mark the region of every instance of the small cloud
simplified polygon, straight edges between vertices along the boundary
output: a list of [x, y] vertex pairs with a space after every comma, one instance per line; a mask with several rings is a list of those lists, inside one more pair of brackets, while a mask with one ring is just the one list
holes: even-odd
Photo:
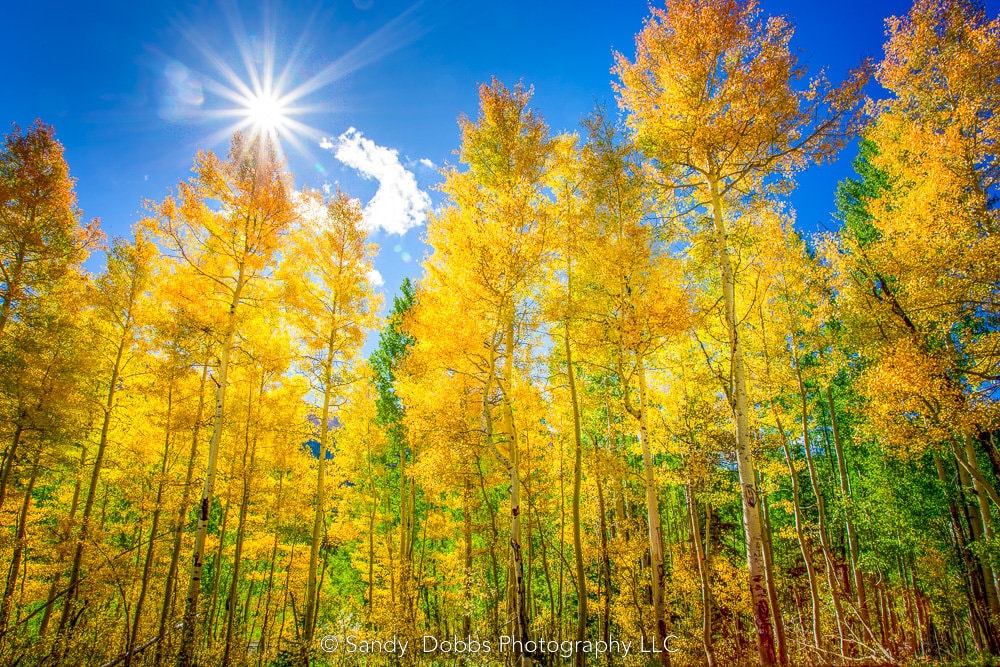
[[377, 269], [372, 269], [368, 272], [367, 277], [369, 283], [375, 287], [380, 287], [384, 285], [384, 279], [382, 275]]
[[335, 158], [347, 166], [357, 170], [364, 178], [375, 179], [380, 183], [376, 193], [364, 208], [365, 222], [370, 229], [382, 229], [387, 232], [402, 235], [412, 228], [424, 224], [427, 210], [431, 205], [430, 197], [418, 187], [415, 176], [400, 162], [397, 150], [379, 145], [363, 136], [361, 132], [352, 127], [334, 140], [324, 137], [320, 143], [320, 147], [333, 151]]
[[436, 167], [433, 161], [427, 158], [420, 158], [418, 163], [429, 169], [435, 169]]

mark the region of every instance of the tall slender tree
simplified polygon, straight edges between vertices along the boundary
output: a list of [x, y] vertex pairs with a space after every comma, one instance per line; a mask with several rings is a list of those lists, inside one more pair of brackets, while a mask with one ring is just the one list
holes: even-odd
[[225, 405], [230, 358], [247, 302], [255, 298], [262, 279], [272, 272], [279, 245], [296, 214], [290, 194], [289, 178], [276, 154], [276, 148], [261, 137], [247, 139], [238, 134], [232, 139], [228, 161], [221, 161], [213, 153], [200, 153], [195, 164], [195, 177], [189, 182], [180, 184], [178, 194], [153, 207], [151, 224], [159, 231], [162, 241], [176, 259], [179, 271], [188, 276], [200, 292], [195, 298], [204, 299], [205, 327], [214, 334], [218, 362], [213, 380], [216, 386], [213, 421], [204, 486], [198, 508], [198, 521], [183, 623], [182, 640], [177, 660], [179, 667], [191, 666], [195, 659], [195, 630], [210, 509], [213, 497], [219, 448], [225, 421]]
[[[521, 494], [521, 448], [515, 415], [519, 380], [514, 363], [527, 347], [529, 307], [550, 252], [551, 230], [545, 207], [544, 176], [553, 149], [546, 124], [528, 105], [531, 92], [518, 84], [512, 91], [496, 80], [480, 87], [480, 114], [476, 121], [463, 117], [460, 121], [462, 136], [461, 160], [467, 167], [464, 171], [448, 170], [441, 188], [450, 200], [430, 228], [428, 242], [434, 250], [427, 267], [434, 279], [427, 288], [441, 292], [436, 298], [425, 300], [418, 291], [419, 310], [430, 311], [439, 298], [457, 302], [463, 317], [475, 316], [479, 349], [462, 350], [459, 355], [469, 355], [482, 386], [480, 392], [482, 426], [486, 443], [509, 475], [510, 531], [510, 603], [511, 633], [517, 640], [517, 658], [527, 666], [533, 659], [521, 649], [530, 637], [529, 606], [525, 576]], [[457, 363], [459, 359], [444, 359], [445, 367]]]
[[95, 341], [100, 347], [103, 365], [106, 374], [98, 398], [100, 428], [94, 443], [94, 457], [79, 527], [76, 537], [73, 557], [59, 625], [60, 634], [70, 635], [84, 609], [79, 603], [79, 586], [84, 557], [92, 539], [95, 504], [109, 449], [111, 429], [117, 406], [118, 395], [127, 376], [135, 373], [129, 366], [136, 358], [143, 318], [142, 312], [150, 281], [155, 247], [139, 231], [133, 243], [116, 239], [109, 254], [106, 272], [98, 280], [95, 287], [92, 327]]
[[61, 144], [56, 140], [54, 128], [38, 120], [24, 132], [17, 125], [5, 136], [0, 155], [0, 340], [12, 317], [16, 317], [22, 303], [43, 292], [45, 283], [56, 280], [67, 271], [79, 266], [102, 237], [96, 220], [84, 224]]
[[764, 21], [754, 0], [669, 0], [663, 9], [655, 8], [636, 40], [635, 62], [620, 54], [616, 55], [617, 93], [640, 146], [650, 159], [665, 193], [682, 195], [675, 211], [694, 214], [699, 233], [714, 245], [728, 332], [732, 390], [730, 396], [735, 426], [737, 459], [743, 502], [743, 519], [760, 663], [768, 666], [777, 662], [770, 606], [764, 580], [763, 539], [748, 417], [749, 405], [742, 324], [745, 315], [736, 309], [739, 278], [733, 257], [733, 229], [739, 202], [779, 183], [809, 162], [832, 155], [847, 137], [845, 127], [867, 75], [863, 69], [838, 89], [824, 90], [819, 80], [800, 91], [793, 86], [804, 75], [789, 47], [793, 27], [787, 20], [776, 16]]
[[326, 470], [332, 447], [331, 437], [338, 423], [337, 408], [344, 400], [344, 387], [356, 380], [349, 362], [357, 357], [366, 330], [372, 326], [379, 301], [372, 292], [370, 274], [373, 269], [374, 246], [368, 243], [359, 202], [338, 191], [325, 202], [316, 197], [307, 198], [303, 207], [301, 227], [292, 235], [288, 253], [281, 271], [285, 287], [284, 298], [292, 322], [303, 342], [304, 363], [319, 401], [316, 417], [319, 444], [314, 513], [310, 553], [303, 639], [305, 654], [311, 651], [319, 610], [318, 568], [320, 547], [325, 543], [327, 502]]

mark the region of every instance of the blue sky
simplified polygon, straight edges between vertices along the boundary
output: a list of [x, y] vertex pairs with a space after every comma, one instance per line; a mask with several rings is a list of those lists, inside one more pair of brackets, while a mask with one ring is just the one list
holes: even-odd
[[[0, 121], [27, 126], [37, 117], [53, 125], [65, 149], [85, 217], [99, 217], [108, 234], [125, 234], [141, 215], [143, 199], [160, 200], [188, 174], [198, 148], [226, 151], [225, 122], [209, 112], [231, 105], [212, 90], [208, 79], [223, 79], [205, 53], [210, 52], [243, 76], [238, 42], [259, 54], [269, 28], [274, 37], [274, 58], [279, 69], [294, 56], [293, 86], [336, 64], [344, 73], [299, 101], [321, 109], [296, 117], [316, 130], [303, 152], [285, 146], [299, 187], [336, 183], [366, 203], [375, 195], [379, 181], [359, 173], [365, 159], [382, 159], [382, 168], [369, 167], [387, 180], [409, 171], [413, 182], [395, 192], [425, 191], [436, 202], [437, 166], [456, 160], [459, 114], [476, 115], [477, 85], [495, 75], [510, 86], [520, 80], [535, 87], [534, 105], [554, 131], [573, 130], [599, 100], [614, 106], [610, 71], [613, 50], [634, 54], [634, 38], [649, 10], [645, 0], [551, 2], [546, 0], [491, 2], [427, 0], [417, 4], [387, 0], [339, 0], [318, 4], [291, 2], [221, 4], [217, 2], [13, 2], [5, 3], [6, 35], [0, 42], [0, 59], [6, 66], [0, 101]], [[834, 82], [866, 56], [881, 57], [885, 17], [909, 11], [908, 1], [823, 3], [762, 0], [764, 12], [789, 16], [797, 28], [793, 45], [812, 74], [824, 66]], [[816, 167], [802, 175], [792, 199], [801, 229], [811, 231], [829, 224], [835, 183], [850, 173], [851, 148], [835, 164]], [[377, 230], [373, 238], [382, 248], [376, 267], [384, 277], [388, 303], [403, 275], [419, 276], [423, 227], [417, 225], [401, 236]], [[392, 155], [378, 148], [397, 150], [399, 167], [383, 163]], [[391, 207], [398, 197], [382, 195], [382, 207]], [[989, 15], [996, 15], [998, 0], [987, 3]], [[234, 31], [232, 16], [244, 24]]]

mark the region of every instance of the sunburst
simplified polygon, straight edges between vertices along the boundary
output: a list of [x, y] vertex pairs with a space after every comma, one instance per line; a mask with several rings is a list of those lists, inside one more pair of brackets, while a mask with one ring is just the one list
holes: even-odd
[[[238, 131], [273, 144], [280, 154], [283, 144], [289, 144], [300, 152], [309, 155], [305, 139], [314, 145], [322, 132], [303, 121], [306, 117], [337, 110], [336, 104], [313, 101], [321, 91], [361, 68], [376, 62], [397, 49], [417, 39], [425, 30], [418, 25], [416, 14], [417, 3], [311, 76], [301, 77], [302, 64], [300, 59], [311, 39], [303, 32], [281, 68], [277, 70], [273, 20], [264, 20], [264, 36], [258, 41], [251, 38], [238, 11], [231, 5], [225, 7], [230, 30], [243, 68], [235, 68], [211, 46], [201, 31], [184, 22], [177, 22], [176, 26], [205, 59], [212, 73], [200, 75], [206, 91], [217, 99], [199, 113], [206, 119], [222, 119], [230, 121], [209, 137], [210, 143], [219, 143]], [[319, 17], [314, 13], [309, 20], [310, 25], [320, 24]]]
[[278, 98], [272, 95], [263, 94], [248, 101], [246, 110], [248, 119], [257, 132], [269, 132], [276, 131], [285, 126], [289, 118], [287, 106]]

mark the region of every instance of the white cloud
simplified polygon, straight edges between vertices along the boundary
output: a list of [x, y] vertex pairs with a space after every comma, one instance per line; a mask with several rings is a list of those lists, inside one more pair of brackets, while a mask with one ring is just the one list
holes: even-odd
[[372, 269], [368, 272], [367, 277], [369, 283], [375, 287], [380, 287], [384, 285], [384, 279], [382, 275], [377, 269]]
[[426, 219], [426, 211], [431, 205], [430, 197], [418, 187], [415, 176], [401, 164], [396, 150], [378, 145], [352, 126], [334, 140], [324, 137], [320, 143], [320, 147], [331, 150], [337, 160], [361, 173], [364, 178], [375, 179], [380, 183], [376, 193], [364, 208], [365, 222], [370, 229], [382, 229], [389, 233], [402, 234], [414, 227], [422, 225]]
[[419, 163], [423, 166], [429, 169], [435, 169], [436, 166], [433, 161], [427, 158], [420, 158]]

